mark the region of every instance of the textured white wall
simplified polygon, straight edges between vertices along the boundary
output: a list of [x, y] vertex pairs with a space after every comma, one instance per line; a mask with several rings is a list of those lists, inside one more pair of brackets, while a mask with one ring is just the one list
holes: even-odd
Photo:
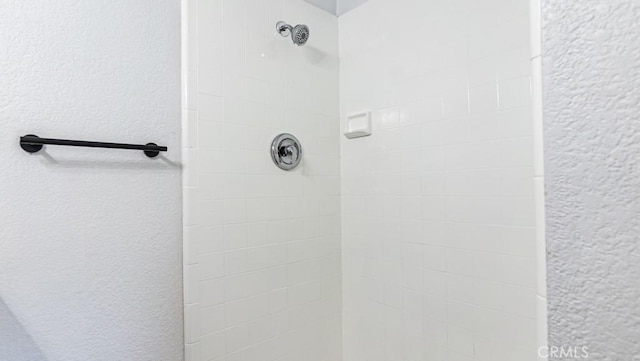
[[[0, 220], [0, 359], [13, 361], [160, 360], [174, 361], [182, 359], [181, 231], [180, 161], [180, 5], [178, 0], [111, 1], [105, 2], [72, 0], [44, 1], [1, 0], [0, 5], [0, 159]], [[169, 146], [166, 158], [149, 159], [139, 152], [49, 146], [40, 154], [30, 155], [18, 148], [18, 137], [27, 133], [64, 138], [144, 143], [152, 141]]]
[[[184, 147], [185, 241], [185, 325], [186, 357], [188, 361], [231, 360], [256, 361], [296, 360], [315, 361], [337, 361], [341, 359], [340, 162], [338, 87], [338, 26], [336, 17], [301, 0], [231, 0], [189, 0], [188, 5], [187, 62], [188, 66]], [[271, 140], [282, 131], [292, 133], [301, 141], [304, 151], [302, 165], [287, 173], [274, 165], [269, 154]], [[278, 20], [309, 25], [312, 36], [303, 48], [276, 33], [275, 25]]]
[[640, 233], [640, 99], [640, 21], [640, 3], [633, 0], [607, 1], [590, 0], [577, 2], [542, 0], [543, 22], [543, 72], [545, 161], [548, 264], [549, 344], [559, 346], [587, 346], [594, 360], [636, 360], [640, 354], [640, 249], [637, 244]]

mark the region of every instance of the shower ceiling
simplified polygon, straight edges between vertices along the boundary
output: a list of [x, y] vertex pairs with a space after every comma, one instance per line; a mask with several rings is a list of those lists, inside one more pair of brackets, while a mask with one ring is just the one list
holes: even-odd
[[368, 0], [304, 0], [322, 9], [338, 16], [339, 16], [349, 11], [366, 2]]

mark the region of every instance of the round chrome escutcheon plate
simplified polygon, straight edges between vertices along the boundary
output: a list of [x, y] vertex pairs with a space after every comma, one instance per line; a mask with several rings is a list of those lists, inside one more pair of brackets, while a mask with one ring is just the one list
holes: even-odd
[[271, 145], [271, 156], [274, 163], [281, 169], [288, 171], [294, 169], [299, 164], [302, 159], [302, 148], [300, 143], [296, 137], [287, 133], [282, 133], [275, 137]]

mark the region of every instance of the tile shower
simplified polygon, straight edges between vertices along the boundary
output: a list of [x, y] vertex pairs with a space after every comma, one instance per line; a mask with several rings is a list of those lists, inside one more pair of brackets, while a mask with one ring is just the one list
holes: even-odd
[[[370, 0], [339, 18], [300, 0], [188, 0], [184, 2], [185, 89], [183, 102], [185, 339], [187, 361], [291, 361], [536, 360], [536, 228], [529, 2], [498, 0]], [[305, 158], [300, 166], [288, 173], [277, 168], [269, 157], [271, 139], [283, 132], [294, 134], [302, 143]], [[347, 139], [342, 135], [346, 116], [370, 110], [374, 129], [370, 137]], [[276, 33], [275, 24], [281, 20], [309, 25], [311, 37], [305, 46], [298, 47]]]

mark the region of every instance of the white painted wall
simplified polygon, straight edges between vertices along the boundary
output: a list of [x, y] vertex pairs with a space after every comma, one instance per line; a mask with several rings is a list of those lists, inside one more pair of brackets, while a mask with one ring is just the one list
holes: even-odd
[[338, 0], [337, 3], [336, 7], [337, 11], [337, 15], [341, 15], [349, 11], [354, 9], [359, 6], [363, 4], [369, 0]]
[[339, 16], [349, 11], [366, 2], [368, 0], [304, 0], [328, 12]]
[[353, 361], [464, 360], [521, 361], [536, 360], [536, 262], [533, 135], [528, 1], [474, 1], [372, 0], [340, 17], [341, 99], [342, 116], [368, 109], [374, 112], [373, 133], [370, 137], [342, 141], [342, 191], [344, 327], [344, 360]]
[[[340, 176], [338, 84], [338, 30], [336, 17], [301, 0], [232, 0], [188, 0], [186, 115], [184, 119], [185, 277], [186, 358], [190, 361], [272, 361], [281, 360], [336, 361], [341, 359]], [[281, 132], [293, 133], [301, 142], [304, 150], [303, 162], [295, 171], [283, 172], [272, 163], [268, 152], [272, 139]], [[274, 31], [278, 20], [309, 25], [312, 35], [305, 47], [298, 47]]]
[[[181, 205], [180, 186], [180, 5], [178, 0], [109, 1], [105, 2], [72, 0], [40, 1], [0, 0], [0, 28], [0, 188], [0, 299], [0, 359], [14, 361], [159, 360], [174, 361], [182, 359]], [[32, 156], [19, 149], [17, 137], [29, 133], [52, 137], [137, 143], [156, 142], [170, 147], [166, 157], [150, 160], [140, 152], [58, 147], [51, 146]]]
[[588, 346], [591, 360], [633, 360], [640, 356], [640, 282], [640, 249], [637, 244], [640, 231], [640, 123], [638, 114], [640, 107], [640, 22], [640, 3], [634, 0], [608, 1], [589, 0], [578, 2], [542, 0], [543, 30], [542, 52], [543, 60], [545, 162], [548, 262], [549, 346]]
[[304, 0], [309, 3], [314, 5], [332, 14], [337, 14], [338, 4], [338, 0]]

